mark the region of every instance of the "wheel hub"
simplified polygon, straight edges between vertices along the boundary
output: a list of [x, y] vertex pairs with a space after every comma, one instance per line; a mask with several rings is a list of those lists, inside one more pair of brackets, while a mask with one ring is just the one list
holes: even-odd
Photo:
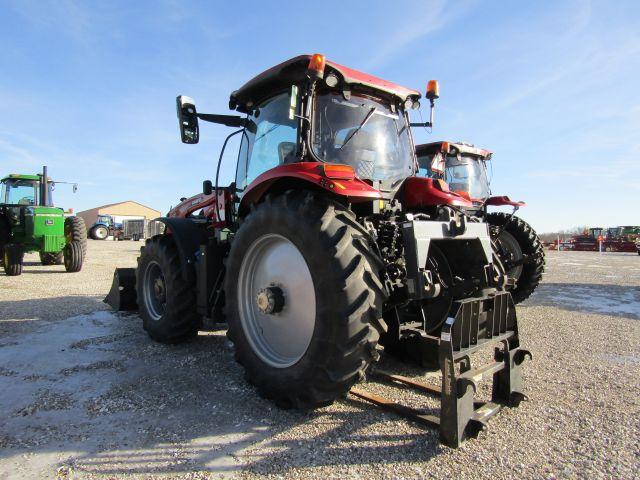
[[261, 236], [255, 240], [244, 255], [238, 278], [237, 297], [240, 321], [247, 340], [255, 354], [268, 365], [277, 368], [286, 368], [296, 363], [302, 358], [310, 344], [314, 332], [316, 317], [316, 300], [314, 284], [308, 265], [298, 248], [289, 240], [281, 235], [269, 233]]
[[155, 261], [150, 261], [144, 272], [142, 280], [143, 284], [143, 300], [147, 309], [147, 313], [152, 320], [157, 321], [161, 319], [165, 312], [167, 292], [165, 280], [163, 272], [159, 264]]
[[164, 282], [162, 277], [157, 277], [155, 281], [153, 286], [154, 292], [154, 294], [158, 300], [163, 302], [165, 299], [165, 287]]
[[265, 314], [273, 314], [281, 312], [284, 306], [284, 296], [282, 290], [276, 286], [270, 286], [259, 291], [256, 297], [256, 303], [260, 311]]

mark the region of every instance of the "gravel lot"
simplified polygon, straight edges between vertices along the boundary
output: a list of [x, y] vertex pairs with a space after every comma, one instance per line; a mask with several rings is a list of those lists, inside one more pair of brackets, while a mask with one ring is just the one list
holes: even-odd
[[[138, 316], [111, 313], [101, 301], [109, 289], [114, 266], [134, 266], [140, 243], [90, 241], [88, 262], [81, 273], [67, 274], [62, 266], [40, 267], [36, 255], [29, 255], [22, 277], [10, 278], [0, 274], [0, 456], [0, 478], [202, 478], [271, 476], [275, 478], [594, 478], [637, 478], [640, 462], [640, 257], [634, 254], [571, 252], [549, 252], [546, 279], [536, 294], [518, 309], [522, 345], [532, 350], [534, 360], [527, 365], [525, 380], [530, 400], [517, 409], [507, 409], [491, 421], [488, 429], [456, 451], [438, 445], [437, 434], [350, 398], [312, 413], [284, 411], [259, 398], [244, 380], [241, 368], [234, 362], [224, 331], [202, 333], [194, 342], [176, 347], [154, 344], [142, 330]], [[434, 408], [436, 403], [412, 392], [369, 383], [366, 389]], [[420, 378], [421, 372], [383, 358], [384, 369]]]

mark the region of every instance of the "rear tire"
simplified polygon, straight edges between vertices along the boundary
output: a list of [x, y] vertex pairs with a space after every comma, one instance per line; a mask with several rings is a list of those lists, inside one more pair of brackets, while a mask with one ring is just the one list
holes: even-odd
[[67, 272], [72, 273], [79, 272], [82, 268], [84, 258], [84, 254], [82, 250], [82, 245], [77, 241], [72, 241], [66, 245], [63, 252], [65, 268]]
[[90, 235], [92, 239], [99, 240], [105, 240], [109, 235], [109, 231], [107, 227], [100, 225], [98, 226], [94, 226], [91, 230]]
[[[503, 231], [507, 233], [516, 240], [519, 247], [522, 253], [526, 258], [522, 264], [522, 268], [518, 276], [516, 286], [510, 291], [515, 304], [520, 303], [529, 297], [535, 290], [541, 281], [545, 265], [545, 256], [543, 247], [537, 234], [533, 228], [526, 222], [518, 217], [501, 212], [493, 212], [486, 215], [486, 221], [492, 226], [503, 228]], [[510, 269], [508, 274], [516, 269]]]
[[41, 252], [39, 253], [41, 264], [46, 266], [53, 265], [59, 265], [63, 264], [64, 257], [64, 253], [62, 252]]
[[139, 257], [136, 284], [138, 305], [144, 328], [152, 339], [162, 343], [173, 344], [185, 341], [195, 336], [202, 324], [202, 319], [196, 310], [196, 287], [195, 282], [188, 282], [183, 277], [179, 254], [174, 241], [170, 236], [158, 235], [148, 240]]
[[19, 276], [22, 272], [24, 252], [19, 245], [11, 244], [6, 244], [3, 248], [3, 265], [6, 276]]
[[[248, 215], [234, 238], [228, 260], [225, 284], [228, 336], [235, 346], [235, 359], [244, 366], [246, 379], [256, 386], [260, 395], [273, 400], [279, 407], [309, 409], [327, 405], [347, 394], [352, 385], [363, 378], [368, 365], [380, 358], [375, 346], [386, 327], [382, 315], [382, 303], [386, 294], [379, 278], [380, 261], [370, 248], [368, 232], [356, 221], [355, 215], [340, 204], [310, 193], [290, 191], [273, 198], [269, 196]], [[272, 288], [280, 291], [280, 311], [264, 312], [261, 295]]]

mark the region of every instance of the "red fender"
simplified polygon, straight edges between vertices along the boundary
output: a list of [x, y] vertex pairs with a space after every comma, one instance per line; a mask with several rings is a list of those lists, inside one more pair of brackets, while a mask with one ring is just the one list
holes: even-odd
[[464, 207], [473, 207], [473, 203], [469, 198], [454, 192], [450, 191], [448, 186], [444, 181], [421, 177], [410, 177], [406, 179], [403, 187], [402, 198], [403, 205], [407, 208], [421, 208], [442, 205], [448, 205]]
[[195, 211], [215, 203], [215, 194], [205, 195], [203, 193], [199, 193], [182, 201], [170, 210], [167, 216], [170, 217], [176, 217], [185, 218]]
[[[205, 216], [217, 221], [216, 203], [216, 197], [215, 192], [209, 195], [200, 193], [184, 200], [170, 210], [167, 216], [172, 217], [186, 218], [197, 210], [203, 209]], [[231, 200], [231, 195], [227, 189], [219, 189], [219, 208], [222, 219], [220, 221], [224, 220], [224, 215], [225, 205]]]
[[335, 195], [346, 197], [351, 203], [369, 201], [381, 198], [381, 193], [370, 185], [354, 176], [350, 167], [336, 165], [334, 167], [345, 169], [346, 174], [338, 174], [330, 177], [325, 171], [325, 165], [334, 165], [317, 162], [298, 162], [275, 167], [263, 173], [250, 183], [246, 189], [241, 201], [240, 210], [253, 203], [258, 202], [275, 182], [282, 179], [293, 179], [305, 181]]
[[523, 201], [518, 201], [518, 202], [510, 200], [509, 196], [491, 196], [486, 200], [485, 205], [492, 206], [503, 206], [507, 205], [516, 207], [521, 207], [527, 204]]

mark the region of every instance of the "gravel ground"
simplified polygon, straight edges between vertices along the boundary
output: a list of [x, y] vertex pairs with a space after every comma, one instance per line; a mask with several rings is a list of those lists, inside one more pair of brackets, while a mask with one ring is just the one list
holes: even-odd
[[[201, 333], [192, 343], [168, 347], [151, 342], [142, 330], [138, 316], [111, 313], [101, 301], [110, 286], [114, 266], [134, 266], [140, 243], [90, 241], [88, 262], [79, 274], [66, 274], [62, 266], [43, 267], [29, 254], [22, 277], [10, 278], [0, 274], [0, 462], [0, 478], [226, 478], [230, 477], [317, 478], [637, 478], [640, 460], [640, 257], [632, 254], [573, 252], [548, 252], [548, 273], [538, 292], [518, 309], [521, 343], [532, 351], [534, 360], [526, 365], [525, 380], [529, 401], [500, 413], [479, 436], [455, 450], [438, 445], [437, 434], [351, 398], [311, 413], [284, 411], [259, 398], [245, 381], [222, 331]], [[413, 392], [370, 382], [365, 389], [435, 410], [437, 403]], [[425, 376], [421, 372], [383, 357], [384, 369], [418, 378]]]

